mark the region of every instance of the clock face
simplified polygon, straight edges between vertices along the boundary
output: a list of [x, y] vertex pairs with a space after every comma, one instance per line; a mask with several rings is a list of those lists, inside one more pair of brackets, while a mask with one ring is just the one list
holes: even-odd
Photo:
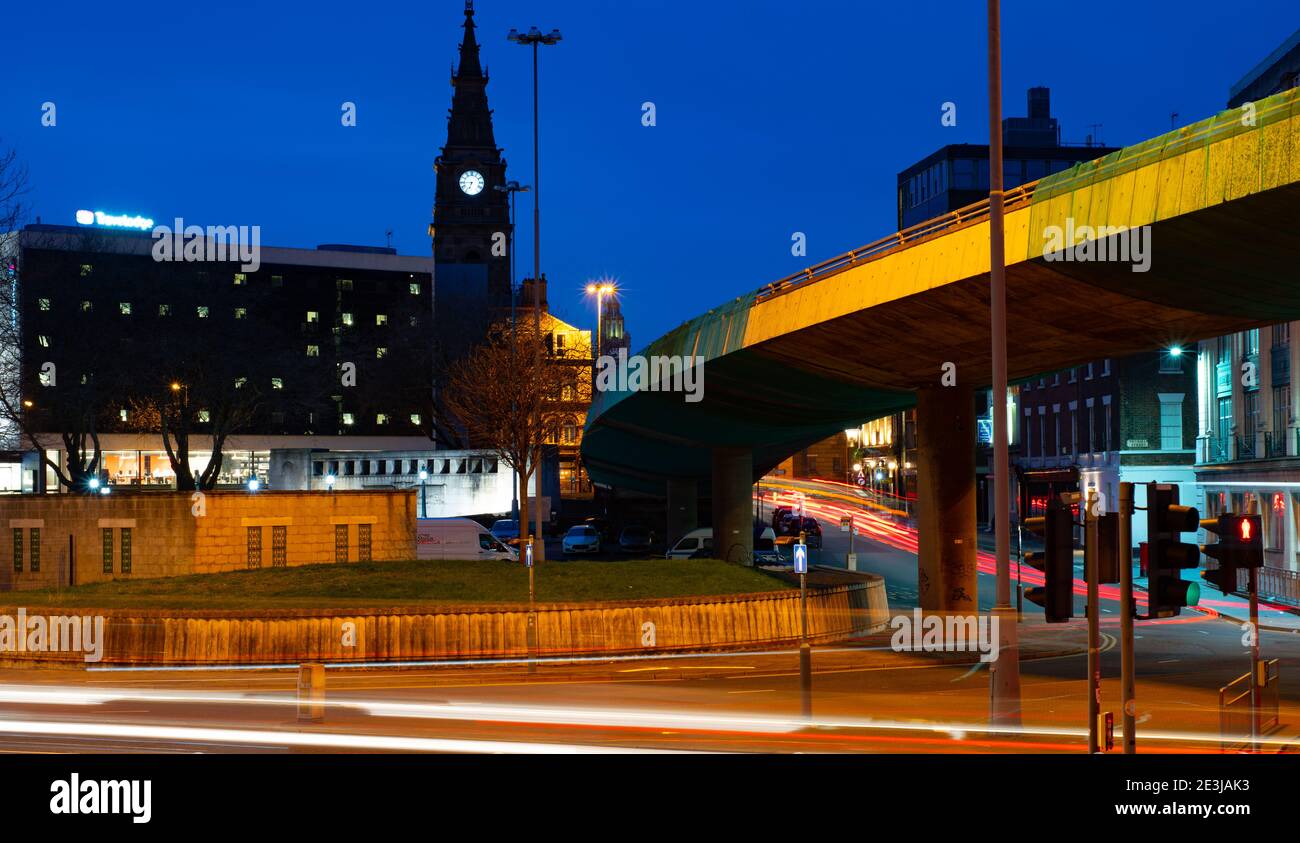
[[485, 183], [485, 179], [480, 173], [474, 170], [468, 170], [461, 175], [459, 179], [459, 185], [462, 191], [466, 194], [472, 196], [479, 194], [484, 189]]

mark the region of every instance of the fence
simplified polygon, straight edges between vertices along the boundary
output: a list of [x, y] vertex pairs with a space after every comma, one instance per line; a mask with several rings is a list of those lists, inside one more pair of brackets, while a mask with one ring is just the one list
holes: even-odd
[[1251, 737], [1266, 733], [1279, 725], [1280, 683], [1280, 668], [1278, 659], [1258, 663], [1264, 673], [1264, 681], [1260, 691], [1260, 708], [1257, 728], [1252, 726], [1253, 709], [1252, 690], [1253, 673], [1247, 673], [1235, 679], [1219, 690], [1219, 702], [1221, 751], [1231, 753], [1241, 752], [1251, 748]]

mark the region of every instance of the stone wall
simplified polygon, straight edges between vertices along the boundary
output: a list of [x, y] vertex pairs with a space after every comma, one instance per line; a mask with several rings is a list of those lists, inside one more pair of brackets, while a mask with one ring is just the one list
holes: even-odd
[[196, 495], [175, 492], [131, 493], [116, 491], [110, 495], [25, 495], [0, 497], [0, 589], [33, 589], [127, 578], [149, 578], [235, 570], [249, 567], [292, 566], [335, 562], [343, 556], [345, 539], [347, 561], [359, 561], [366, 553], [363, 546], [368, 534], [370, 560], [389, 561], [415, 558], [415, 493], [408, 491], [296, 492], [219, 491]]
[[[380, 610], [180, 611], [29, 608], [29, 615], [103, 617], [105, 641], [101, 664], [148, 665], [288, 664], [319, 660], [334, 663], [527, 657], [528, 606], [487, 604], [416, 609]], [[585, 604], [541, 604], [536, 607], [537, 656], [652, 653], [755, 648], [797, 643], [800, 633], [800, 601], [797, 589], [769, 593]], [[858, 583], [809, 590], [809, 635], [813, 642], [830, 642], [886, 629], [889, 615], [883, 578], [861, 574]], [[82, 653], [0, 652], [0, 664], [77, 666], [85, 663]], [[0, 606], [0, 615], [17, 616], [18, 608]]]

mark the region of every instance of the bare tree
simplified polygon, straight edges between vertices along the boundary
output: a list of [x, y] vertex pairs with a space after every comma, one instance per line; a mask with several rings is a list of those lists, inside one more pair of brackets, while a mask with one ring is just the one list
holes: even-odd
[[513, 331], [509, 327], [493, 332], [486, 341], [450, 368], [444, 397], [458, 424], [466, 431], [471, 446], [493, 450], [516, 474], [520, 506], [520, 536], [524, 536], [530, 518], [528, 494], [530, 477], [540, 469], [544, 443], [555, 440], [568, 414], [562, 397], [578, 387], [580, 372], [573, 367], [559, 364], [546, 352], [546, 338], [529, 325], [521, 324]]

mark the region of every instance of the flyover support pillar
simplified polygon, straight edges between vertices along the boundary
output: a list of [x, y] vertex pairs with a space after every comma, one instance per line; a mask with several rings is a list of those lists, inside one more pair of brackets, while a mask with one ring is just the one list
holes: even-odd
[[665, 540], [669, 549], [687, 533], [698, 527], [698, 482], [694, 479], [682, 479], [674, 478], [667, 481], [666, 497], [667, 517]]
[[919, 570], [918, 575], [919, 604], [923, 611], [975, 615], [978, 611], [977, 551], [976, 538], [975, 418], [973, 391], [955, 385], [923, 388], [917, 392], [917, 421]]
[[753, 541], [753, 452], [747, 448], [717, 447], [712, 450], [712, 513], [714, 550], [718, 558], [747, 565], [752, 564]]

